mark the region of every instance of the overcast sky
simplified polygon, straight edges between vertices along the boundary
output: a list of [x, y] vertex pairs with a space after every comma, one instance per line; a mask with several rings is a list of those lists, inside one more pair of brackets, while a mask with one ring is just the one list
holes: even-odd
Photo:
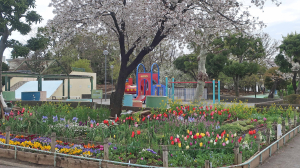
[[[250, 9], [252, 15], [258, 18], [268, 25], [266, 29], [265, 27], [262, 31], [267, 33], [271, 35], [271, 37], [277, 40], [282, 40], [282, 36], [286, 36], [289, 33], [297, 31], [299, 34], [300, 26], [300, 9], [299, 11], [300, 4], [300, 0], [281, 0], [282, 4], [278, 7], [270, 2], [266, 4], [263, 10], [257, 8], [252, 6]], [[31, 37], [35, 35], [37, 27], [45, 26], [48, 20], [53, 18], [55, 14], [52, 14], [52, 8], [49, 8], [48, 5], [51, 0], [36, 0], [36, 11], [43, 17], [43, 21], [39, 24], [33, 26], [33, 31], [26, 36], [22, 36], [17, 32], [13, 32], [11, 38], [18, 40], [23, 43], [25, 43]], [[5, 49], [4, 56], [9, 60], [11, 49]], [[250, 5], [250, 0], [243, 0], [245, 6]]]

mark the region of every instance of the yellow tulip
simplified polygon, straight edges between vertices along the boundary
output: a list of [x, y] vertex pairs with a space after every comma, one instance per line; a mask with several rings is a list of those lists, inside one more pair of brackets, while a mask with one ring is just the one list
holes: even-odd
[[190, 131], [188, 129], [187, 131], [188, 135]]
[[202, 141], [199, 145], [200, 145], [201, 148], [203, 145]]
[[186, 146], [186, 149], [189, 149], [189, 146]]
[[178, 147], [181, 147], [181, 143], [178, 143]]
[[197, 138], [199, 135], [199, 133], [196, 133]]

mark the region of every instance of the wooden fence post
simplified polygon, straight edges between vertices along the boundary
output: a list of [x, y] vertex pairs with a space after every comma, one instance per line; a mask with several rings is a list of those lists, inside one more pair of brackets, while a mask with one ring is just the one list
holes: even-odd
[[291, 119], [292, 118], [288, 117], [288, 128], [289, 130], [288, 131], [292, 130], [291, 129]]
[[236, 137], [235, 141], [234, 150], [234, 164], [237, 165], [238, 164], [238, 160], [239, 148], [239, 143]]
[[104, 160], [109, 160], [109, 150], [108, 139], [106, 139], [108, 138], [104, 139]]
[[6, 144], [9, 144], [10, 138], [10, 126], [7, 126], [5, 129], [6, 134], [5, 137]]
[[258, 151], [260, 151], [260, 143], [261, 139], [260, 141], [260, 136], [258, 132], [256, 134], [256, 141], [255, 139], [257, 146], [258, 144]]
[[51, 134], [51, 152], [55, 152], [56, 140], [56, 134], [57, 133], [53, 132]]
[[168, 147], [164, 145], [163, 147], [162, 145], [163, 155], [163, 167], [168, 167]]
[[298, 127], [297, 126], [297, 110], [295, 110], [294, 113], [294, 128]]
[[209, 160], [205, 160], [205, 168], [210, 168], [210, 164]]
[[270, 135], [271, 131], [270, 128], [267, 128], [266, 135], [266, 142], [269, 146], [270, 142]]
[[242, 153], [239, 153], [238, 156], [238, 163], [236, 164], [242, 164]]
[[285, 135], [285, 126], [286, 128], [285, 123], [285, 118], [282, 118], [282, 135]]

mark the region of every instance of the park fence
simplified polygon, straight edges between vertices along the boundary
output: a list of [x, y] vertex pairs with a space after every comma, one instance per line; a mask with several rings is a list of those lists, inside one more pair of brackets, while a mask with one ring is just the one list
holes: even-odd
[[[174, 98], [177, 99], [181, 99], [183, 101], [192, 101], [194, 97], [196, 92], [196, 88], [174, 88]], [[207, 88], [204, 88], [203, 95], [202, 93], [202, 98], [206, 100], [207, 98]], [[172, 98], [173, 95], [172, 90], [170, 87], [168, 90], [168, 97], [171, 98]]]

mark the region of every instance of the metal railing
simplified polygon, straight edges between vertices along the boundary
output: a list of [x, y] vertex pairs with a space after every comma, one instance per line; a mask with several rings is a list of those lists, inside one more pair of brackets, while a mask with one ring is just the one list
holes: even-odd
[[[283, 145], [285, 145], [286, 141], [286, 136], [288, 136], [288, 140], [292, 139], [291, 138], [291, 134], [293, 131], [293, 137], [295, 137], [295, 131], [297, 128], [297, 135], [299, 132], [300, 125], [298, 125], [298, 126], [291, 130], [276, 141], [274, 142], [270, 145], [264, 149], [256, 155], [247, 161], [243, 163], [238, 165], [234, 165], [225, 167], [218, 167], [221, 168], [225, 168], [242, 167], [247, 166], [247, 168], [252, 168], [251, 165], [252, 162], [259, 157], [259, 164], [260, 164], [268, 158], [272, 156], [272, 147], [275, 145], [277, 145], [276, 151], [273, 152], [275, 152], [279, 150], [279, 143], [282, 139], [283, 141]], [[263, 160], [262, 157], [263, 153], [268, 150], [269, 150], [269, 156]]]

